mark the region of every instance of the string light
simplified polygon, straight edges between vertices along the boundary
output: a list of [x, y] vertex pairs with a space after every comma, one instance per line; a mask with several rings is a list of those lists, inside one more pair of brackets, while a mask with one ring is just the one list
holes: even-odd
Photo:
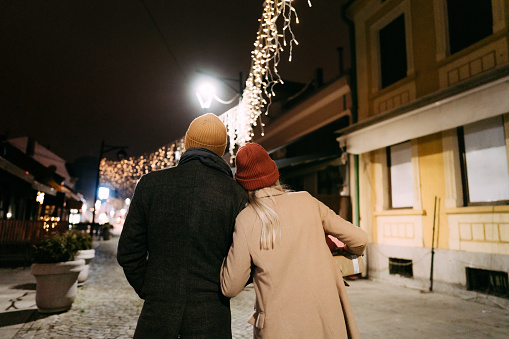
[[[261, 119], [262, 112], [267, 116], [272, 99], [275, 95], [273, 86], [284, 83], [278, 72], [278, 67], [284, 47], [289, 46], [289, 63], [292, 59], [293, 45], [299, 45], [291, 28], [292, 19], [298, 24], [299, 20], [295, 9], [292, 5], [293, 0], [265, 0], [264, 8], [251, 57], [252, 61], [250, 70], [241, 99], [238, 105], [224, 113], [219, 117], [225, 125], [230, 142], [229, 151], [233, 163], [236, 148], [251, 141], [254, 136], [253, 127], [260, 125], [262, 137], [264, 133], [264, 124]], [[172, 144], [161, 148], [156, 152], [137, 158], [130, 158], [119, 161], [113, 161], [102, 159], [100, 165], [100, 184], [113, 188], [123, 197], [132, 197], [137, 182], [143, 175], [153, 171], [177, 165], [180, 156], [185, 150], [185, 138], [181, 138]], [[307, 0], [310, 8], [311, 1]]]
[[[239, 104], [220, 116], [227, 128], [230, 141], [229, 151], [233, 159], [236, 146], [240, 147], [254, 138], [253, 127], [260, 125], [262, 137], [264, 134], [264, 124], [261, 118], [262, 112], [267, 115], [274, 96], [274, 86], [279, 83], [284, 83], [278, 72], [278, 67], [284, 47], [289, 46], [289, 62], [292, 58], [293, 46], [299, 44], [291, 28], [292, 19], [299, 23], [297, 13], [292, 4], [292, 0], [265, 0], [264, 5], [264, 11], [260, 20], [260, 25], [251, 55], [252, 60], [250, 72], [246, 81], [246, 86]], [[307, 3], [311, 8], [311, 0]]]
[[118, 161], [114, 161], [105, 159], [101, 159], [100, 168], [100, 185], [112, 188], [117, 191], [120, 197], [132, 197], [137, 182], [143, 175], [152, 171], [174, 166], [178, 163], [179, 157], [175, 156], [182, 153], [185, 148], [185, 138], [182, 138], [169, 145], [162, 147], [155, 152], [148, 155], [144, 155], [139, 157], [132, 157]]

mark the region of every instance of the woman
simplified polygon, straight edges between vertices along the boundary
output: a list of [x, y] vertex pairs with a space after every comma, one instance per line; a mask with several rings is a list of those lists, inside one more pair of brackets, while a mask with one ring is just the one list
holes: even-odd
[[249, 142], [239, 150], [236, 157], [236, 181], [249, 192], [249, 205], [237, 216], [232, 245], [222, 267], [221, 286], [224, 296], [233, 297], [240, 293], [252, 274], [256, 294], [255, 311], [249, 322], [254, 326], [254, 338], [358, 338], [359, 334], [342, 277], [334, 262], [324, 238], [324, 233], [333, 235], [346, 244], [350, 252], [359, 255], [363, 253], [367, 240], [366, 233], [343, 219], [319, 201], [306, 192], [289, 192], [280, 186], [277, 166], [262, 146]]

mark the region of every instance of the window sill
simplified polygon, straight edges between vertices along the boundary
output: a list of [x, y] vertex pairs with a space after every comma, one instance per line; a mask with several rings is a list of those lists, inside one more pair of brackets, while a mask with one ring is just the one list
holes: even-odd
[[374, 216], [397, 216], [416, 215], [422, 215], [422, 216], [426, 215], [426, 211], [424, 210], [404, 209], [390, 209], [392, 210], [376, 211], [374, 212]]
[[485, 46], [489, 44], [497, 41], [497, 40], [505, 38], [505, 31], [499, 31], [489, 36], [484, 38], [465, 48], [453, 54], [448, 55], [444, 58], [437, 60], [437, 65], [439, 68], [447, 65], [457, 60], [467, 56], [475, 52]]
[[446, 208], [445, 211], [446, 214], [472, 214], [495, 213], [505, 213], [509, 212], [509, 206], [505, 205], [496, 205], [492, 206], [473, 206], [453, 208]]
[[[396, 91], [408, 84], [409, 84], [416, 81], [416, 76], [415, 72], [412, 72], [405, 77], [383, 88], [378, 88], [372, 91], [369, 96], [369, 100], [373, 100], [386, 94], [389, 93]], [[415, 100], [415, 98], [414, 98], [409, 101]]]

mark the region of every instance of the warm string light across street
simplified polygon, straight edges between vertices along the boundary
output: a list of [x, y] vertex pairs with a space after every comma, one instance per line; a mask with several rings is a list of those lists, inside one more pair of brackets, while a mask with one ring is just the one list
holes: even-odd
[[[226, 126], [230, 145], [228, 150], [233, 160], [236, 149], [251, 141], [254, 136], [253, 127], [260, 125], [262, 137], [264, 124], [261, 120], [261, 114], [268, 114], [271, 101], [275, 94], [273, 89], [276, 84], [284, 83], [277, 70], [281, 57], [281, 53], [285, 47], [289, 46], [289, 61], [291, 61], [293, 46], [299, 44], [291, 28], [292, 22], [299, 23], [296, 11], [292, 4], [292, 0], [265, 0], [264, 8], [251, 57], [251, 69], [244, 86], [239, 86], [242, 90], [240, 94], [240, 99], [237, 105], [219, 116]], [[140, 177], [148, 172], [177, 164], [181, 153], [185, 150], [183, 137], [151, 154], [135, 158], [124, 159], [120, 161], [100, 160], [101, 183], [110, 185], [120, 191], [126, 196], [132, 195], [137, 181]], [[213, 96], [207, 98], [202, 97], [201, 101], [206, 104], [211, 101]], [[311, 0], [307, 3], [311, 8]]]
[[[109, 189], [106, 187], [99, 187], [100, 183], [101, 171], [101, 164], [102, 158], [105, 153], [110, 152], [114, 150], [119, 150], [117, 153], [117, 159], [122, 160], [126, 158], [128, 154], [124, 151], [129, 146], [118, 146], [106, 145], [103, 139], [101, 143], [99, 158], [99, 164], [97, 170], [97, 176], [96, 183], [94, 191], [94, 199], [92, 219], [92, 226], [95, 222], [95, 218], [96, 212], [98, 208], [98, 203], [100, 206], [100, 200], [98, 200], [98, 195], [101, 200], [104, 200], [100, 198], [107, 199], [109, 195]], [[108, 192], [106, 195], [106, 188]]]

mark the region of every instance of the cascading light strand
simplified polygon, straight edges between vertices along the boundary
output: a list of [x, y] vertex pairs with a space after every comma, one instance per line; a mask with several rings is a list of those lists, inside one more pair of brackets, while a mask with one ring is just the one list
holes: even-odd
[[[260, 126], [262, 137], [264, 134], [264, 125], [261, 118], [262, 114], [267, 115], [275, 93], [274, 85], [284, 83], [277, 69], [281, 59], [281, 54], [286, 46], [289, 46], [289, 63], [292, 59], [293, 47], [299, 44], [291, 27], [292, 19], [298, 24], [299, 20], [297, 13], [292, 4], [292, 0], [265, 0], [262, 16], [259, 20], [260, 24], [254, 44], [254, 49], [251, 53], [252, 62], [250, 72], [247, 79], [241, 101], [237, 107], [227, 112], [227, 116], [222, 119], [227, 126], [230, 139], [230, 153], [234, 158], [234, 150], [250, 140], [254, 137], [253, 127]], [[245, 115], [245, 119], [232, 117], [235, 115]], [[311, 1], [307, 0], [310, 8]]]

